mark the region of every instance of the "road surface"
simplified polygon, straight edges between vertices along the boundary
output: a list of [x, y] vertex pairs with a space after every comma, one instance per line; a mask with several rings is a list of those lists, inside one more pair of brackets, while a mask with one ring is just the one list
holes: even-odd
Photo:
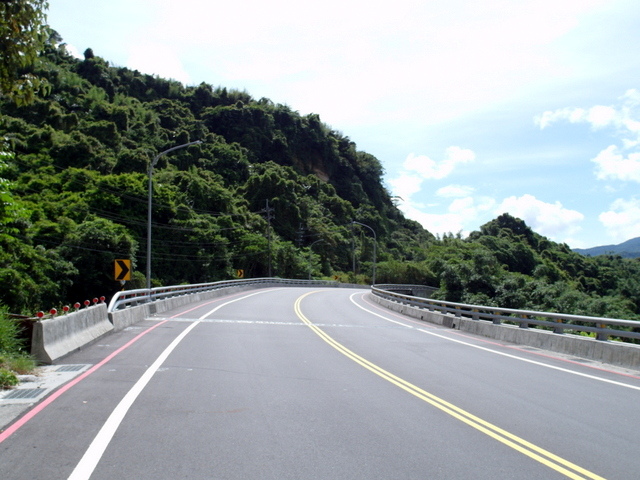
[[163, 313], [105, 338], [57, 363], [83, 366], [82, 372], [0, 433], [0, 479], [230, 479], [488, 479], [637, 478], [640, 473], [640, 374], [553, 355], [530, 348], [502, 344], [404, 317], [372, 303], [368, 290], [321, 288], [268, 288], [237, 294]]

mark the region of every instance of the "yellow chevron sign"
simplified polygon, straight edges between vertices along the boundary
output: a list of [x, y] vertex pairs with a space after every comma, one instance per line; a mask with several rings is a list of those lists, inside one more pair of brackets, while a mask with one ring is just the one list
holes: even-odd
[[131, 278], [131, 261], [128, 259], [116, 259], [114, 262], [114, 277], [116, 281], [129, 281]]

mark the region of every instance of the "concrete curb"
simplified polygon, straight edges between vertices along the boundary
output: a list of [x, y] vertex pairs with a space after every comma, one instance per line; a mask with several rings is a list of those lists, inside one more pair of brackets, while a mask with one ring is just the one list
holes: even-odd
[[491, 322], [482, 320], [475, 320], [442, 313], [425, 310], [382, 298], [376, 295], [371, 295], [372, 300], [389, 309], [427, 322], [445, 326], [469, 333], [519, 345], [525, 345], [549, 351], [570, 355], [581, 358], [632, 369], [640, 369], [640, 346], [628, 343], [598, 340], [592, 338], [569, 334], [558, 334], [547, 330], [523, 328], [513, 325], [496, 325]]
[[106, 304], [99, 304], [79, 311], [44, 320], [40, 320], [34, 323], [31, 350], [32, 355], [41, 363], [50, 364], [54, 361], [113, 331], [113, 326], [108, 320]]

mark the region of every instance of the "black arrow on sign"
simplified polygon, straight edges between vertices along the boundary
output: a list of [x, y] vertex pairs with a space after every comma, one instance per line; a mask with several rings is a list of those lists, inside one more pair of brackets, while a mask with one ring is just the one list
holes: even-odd
[[116, 264], [116, 276], [115, 280], [120, 281], [129, 279], [129, 275], [130, 271], [129, 264], [130, 266], [129, 260], [115, 260]]

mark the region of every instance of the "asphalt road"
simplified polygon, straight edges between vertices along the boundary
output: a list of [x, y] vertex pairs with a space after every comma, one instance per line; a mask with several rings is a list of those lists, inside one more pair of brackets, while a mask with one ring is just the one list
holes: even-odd
[[277, 288], [252, 291], [182, 308], [142, 322], [62, 359], [61, 364], [86, 366], [82, 373], [46, 398], [0, 435], [0, 479], [86, 479], [474, 479], [637, 478], [640, 474], [640, 374], [489, 341], [400, 316], [371, 303], [367, 290]]

